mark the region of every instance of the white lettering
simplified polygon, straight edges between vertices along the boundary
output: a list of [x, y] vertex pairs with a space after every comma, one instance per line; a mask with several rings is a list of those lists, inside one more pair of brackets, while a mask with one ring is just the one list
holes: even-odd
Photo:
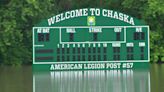
[[[102, 15], [104, 17], [108, 17], [116, 19], [123, 21], [132, 25], [135, 25], [133, 17], [131, 17], [125, 14], [110, 10], [104, 9], [103, 8], [101, 12], [100, 9], [96, 8], [90, 8], [89, 13], [90, 11], [89, 15], [90, 14], [89, 16], [100, 16]], [[78, 9], [70, 11], [68, 11], [64, 13], [59, 14], [48, 19], [48, 25], [51, 25], [58, 22], [71, 18], [79, 17], [84, 16], [88, 16], [88, 9], [86, 8], [82, 9]]]
[[105, 18], [107, 15], [107, 10], [105, 9], [102, 10], [102, 14]]
[[114, 12], [114, 14], [113, 18], [118, 19], [118, 13], [116, 12]]
[[106, 68], [120, 68], [121, 64], [122, 63], [107, 63], [106, 66]]
[[94, 14], [95, 9], [94, 8], [90, 8], [91, 16], [95, 15]]
[[104, 69], [105, 68], [105, 64], [84, 64], [84, 69]]
[[60, 15], [58, 15], [60, 14], [56, 15], [56, 22], [60, 22]]

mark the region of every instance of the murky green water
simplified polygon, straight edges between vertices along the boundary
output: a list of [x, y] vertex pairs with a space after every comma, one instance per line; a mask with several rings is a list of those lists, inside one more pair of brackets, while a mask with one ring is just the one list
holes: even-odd
[[164, 64], [162, 65], [155, 64], [151, 64], [149, 69], [145, 69], [125, 70], [114, 70], [102, 71], [104, 70], [98, 71], [77, 71], [47, 72], [32, 72], [32, 67], [30, 66], [25, 66], [17, 68], [11, 67], [0, 67], [0, 92], [163, 92], [164, 88]]
[[32, 77], [32, 67], [30, 66], [25, 66], [16, 68], [14, 67], [10, 67], [6, 66], [8, 67], [0, 67], [0, 92], [32, 92], [32, 80], [33, 82]]

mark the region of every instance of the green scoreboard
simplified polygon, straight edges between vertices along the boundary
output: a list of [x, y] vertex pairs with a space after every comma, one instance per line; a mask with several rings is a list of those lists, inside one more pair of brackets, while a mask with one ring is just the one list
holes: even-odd
[[40, 70], [76, 70], [109, 69], [125, 69], [141, 67], [146, 67], [148, 64], [150, 55], [149, 54], [149, 26], [143, 24], [143, 22], [136, 19], [128, 15], [115, 11], [106, 9], [92, 8], [86, 8], [82, 9], [78, 9], [65, 12], [54, 16], [42, 21], [33, 28], [33, 68]]

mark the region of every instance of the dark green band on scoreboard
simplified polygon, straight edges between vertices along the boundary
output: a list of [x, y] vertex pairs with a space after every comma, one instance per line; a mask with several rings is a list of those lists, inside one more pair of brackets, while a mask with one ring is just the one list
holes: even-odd
[[41, 23], [34, 27], [33, 28], [33, 62], [34, 68], [40, 66], [40, 68], [43, 66], [47, 67], [50, 70], [71, 70], [104, 69], [118, 69], [135, 68], [135, 63], [137, 63], [137, 66], [142, 66], [143, 63], [149, 62], [149, 26], [143, 25], [143, 23], [136, 19], [125, 14], [110, 10], [105, 9], [91, 8], [86, 8], [84, 9], [80, 9], [74, 10], [59, 14], [41, 22]]
[[128, 63], [124, 62], [118, 63], [120, 62], [112, 62], [114, 63], [110, 62], [112, 63], [71, 63], [67, 64], [69, 63], [65, 64], [37, 64], [33, 65], [33, 70], [36, 71], [50, 71], [48, 70], [55, 71], [60, 71], [75, 70], [105, 70], [118, 69], [122, 69], [120, 70], [125, 69], [148, 69], [149, 67], [149, 63], [145, 62], [139, 63], [141, 62], [132, 62]]

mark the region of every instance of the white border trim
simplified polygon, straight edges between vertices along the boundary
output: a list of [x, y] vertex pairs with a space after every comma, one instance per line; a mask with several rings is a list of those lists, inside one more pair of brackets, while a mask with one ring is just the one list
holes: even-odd
[[[37, 28], [88, 28], [92, 27], [93, 29], [93, 26], [60, 26], [56, 27], [33, 27], [34, 29]], [[127, 28], [126, 27], [130, 28], [141, 27], [150, 27], [147, 25], [143, 25], [145, 26], [94, 26], [94, 28], [98, 28], [102, 27], [105, 28], [109, 28], [120, 27], [124, 28], [123, 27]]]
[[127, 32], [126, 27], [124, 27], [124, 41], [126, 42], [127, 41], [126, 38], [126, 30]]
[[69, 62], [69, 61], [55, 62], [36, 62], [33, 64], [64, 64], [69, 63], [73, 64], [84, 63], [119, 63], [123, 62], [128, 63], [143, 62], [150, 62], [147, 60], [122, 60], [120, 61], [75, 61]]
[[61, 28], [59, 28], [59, 44], [61, 44]]
[[[123, 41], [90, 41], [76, 42], [70, 42], [62, 41], [62, 34], [61, 29], [63, 28], [58, 28], [61, 30], [59, 31], [60, 37], [59, 35], [60, 42], [59, 40], [60, 44], [77, 44], [90, 43], [126, 43], [126, 39], [125, 41], [126, 37], [125, 33], [127, 32], [125, 32], [124, 31], [126, 31], [126, 28], [124, 27], [123, 26], [124, 30], [123, 29], [124, 34], [123, 33], [124, 36]], [[88, 30], [90, 28], [89, 26]], [[102, 26], [101, 29], [102, 31]], [[83, 28], [82, 26], [81, 28]], [[93, 26], [92, 28], [94, 28]], [[110, 28], [110, 27], [109, 26], [109, 28]], [[113, 28], [113, 27], [112, 26], [112, 28]]]
[[[69, 26], [55, 27], [33, 27], [33, 33], [32, 31], [33, 35], [33, 64], [50, 64], [65, 63], [98, 63], [109, 62], [113, 63], [111, 62], [149, 62], [150, 60], [150, 44], [149, 40], [150, 42], [149, 35], [149, 26], [147, 25], [144, 26], [96, 26], [93, 28], [101, 28], [99, 27], [107, 28], [111, 28], [120, 27], [124, 28], [125, 31], [124, 31], [124, 34], [126, 34], [125, 32], [126, 32], [125, 28], [129, 28], [142, 27], [146, 27], [148, 32], [148, 36], [147, 34], [148, 40], [148, 60], [129, 60], [115, 61], [82, 61], [78, 62], [80, 61], [65, 62], [61, 61], [63, 62], [35, 62], [35, 55], [34, 50], [35, 52], [35, 47], [44, 47], [44, 45], [35, 45], [35, 38], [34, 40], [35, 36], [34, 34], [35, 34], [34, 30], [37, 28], [59, 28], [59, 35], [61, 35], [61, 28], [90, 28], [90, 26]], [[97, 43], [95, 42], [84, 42], [87, 43]], [[126, 41], [126, 37], [125, 37], [126, 35], [124, 37], [125, 42]], [[96, 42], [99, 43], [106, 43], [104, 42]], [[125, 43], [124, 42], [124, 41], [122, 42], [120, 41], [120, 43]], [[61, 43], [61, 39], [59, 39], [60, 41]], [[117, 42], [118, 42], [118, 41], [114, 41]], [[82, 43], [84, 43], [83, 41]]]
[[35, 51], [34, 53], [35, 49], [34, 46], [35, 42], [34, 37], [35, 39], [34, 30], [35, 29], [34, 26], [32, 31], [34, 32], [32, 32], [33, 38], [32, 36], [33, 42], [33, 46], [32, 44], [33, 52], [33, 65], [35, 62]]
[[147, 34], [148, 38], [148, 61], [150, 61], [150, 36], [149, 32], [150, 34], [149, 30], [150, 32], [149, 26], [147, 27], [148, 31], [148, 36]]
[[93, 42], [95, 41], [89, 42], [90, 41], [87, 41], [83, 42], [62, 42], [59, 44], [84, 44], [82, 43], [87, 44], [85, 43], [89, 44], [89, 43], [91, 44], [96, 43], [94, 44], [99, 43], [125, 43], [125, 41], [103, 41], [99, 42], [97, 41]]

